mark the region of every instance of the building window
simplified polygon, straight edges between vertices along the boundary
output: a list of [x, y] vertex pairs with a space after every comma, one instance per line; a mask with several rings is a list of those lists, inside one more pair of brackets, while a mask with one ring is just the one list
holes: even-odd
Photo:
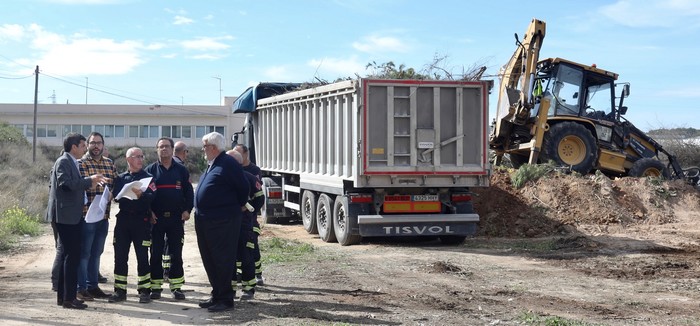
[[196, 136], [197, 138], [201, 138], [206, 134], [213, 132], [217, 132], [222, 134], [223, 136], [225, 131], [225, 127], [223, 126], [196, 126]]
[[140, 127], [139, 125], [139, 138], [147, 138], [149, 137], [148, 132], [149, 134], [149, 126], [145, 125], [141, 125]]
[[82, 125], [82, 129], [81, 134], [86, 137], [92, 132], [92, 126], [90, 125]]
[[122, 125], [117, 125], [115, 126], [114, 127], [114, 137], [119, 138], [124, 138], [125, 127]]
[[192, 138], [192, 130], [191, 126], [182, 126], [182, 138]]
[[58, 135], [58, 130], [60, 129], [60, 125], [47, 125], [46, 132], [46, 137], [56, 138]]
[[46, 125], [37, 125], [36, 128], [37, 133], [37, 137], [40, 137], [45, 138], [46, 136]]
[[139, 126], [129, 126], [129, 132], [128, 137], [131, 138], [135, 138], [139, 137]]
[[114, 137], [114, 125], [105, 125], [105, 127], [104, 134], [103, 134], [105, 138], [110, 138]]
[[149, 126], [149, 138], [159, 138], [159, 126]]
[[205, 126], [195, 126], [196, 130], [195, 137], [199, 139], [201, 139], [206, 133], [206, 131]]

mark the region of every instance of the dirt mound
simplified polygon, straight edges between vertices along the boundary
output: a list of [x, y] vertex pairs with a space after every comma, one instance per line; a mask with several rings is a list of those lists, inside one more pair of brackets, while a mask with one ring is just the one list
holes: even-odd
[[597, 224], [601, 225], [616, 224], [626, 225], [633, 224], [664, 224], [676, 221], [675, 208], [683, 206], [685, 210], [700, 210], [700, 192], [681, 180], [663, 181], [647, 178], [617, 178], [613, 180], [603, 175], [576, 176], [553, 172], [519, 189], [512, 188], [509, 170], [496, 169], [491, 176], [491, 187], [473, 190], [477, 195], [474, 201], [476, 211], [481, 217], [479, 235], [504, 237], [521, 236], [530, 237], [550, 235], [556, 233], [564, 233], [581, 224]]

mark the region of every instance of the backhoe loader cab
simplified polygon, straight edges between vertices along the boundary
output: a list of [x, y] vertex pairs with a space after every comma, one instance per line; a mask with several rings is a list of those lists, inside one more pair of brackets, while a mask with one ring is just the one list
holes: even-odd
[[[667, 152], [660, 144], [622, 117], [627, 110], [623, 100], [630, 95], [629, 83], [615, 83], [619, 75], [609, 71], [559, 58], [539, 59], [539, 54], [546, 30], [544, 21], [533, 19], [522, 39], [516, 38], [516, 50], [502, 71], [496, 119], [492, 125], [489, 141], [490, 147], [496, 154], [496, 165], [500, 165], [503, 155], [507, 153], [512, 164], [516, 168], [525, 163], [541, 163], [550, 161], [585, 175], [594, 170], [599, 170], [611, 176], [654, 176], [685, 179], [692, 183], [698, 183], [700, 168], [682, 169], [674, 156]], [[666, 154], [667, 167], [660, 159], [659, 153]]]

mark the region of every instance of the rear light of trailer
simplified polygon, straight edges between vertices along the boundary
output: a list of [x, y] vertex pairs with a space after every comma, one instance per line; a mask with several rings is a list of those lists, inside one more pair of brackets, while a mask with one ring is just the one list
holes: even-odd
[[349, 198], [350, 199], [350, 203], [372, 203], [373, 199], [371, 194], [351, 194]]
[[280, 191], [269, 191], [268, 194], [268, 198], [282, 198], [282, 192]]
[[468, 194], [452, 194], [451, 197], [452, 202], [467, 202], [472, 200], [472, 196]]
[[411, 196], [409, 195], [388, 195], [384, 197], [384, 200], [385, 202], [390, 201], [411, 201]]

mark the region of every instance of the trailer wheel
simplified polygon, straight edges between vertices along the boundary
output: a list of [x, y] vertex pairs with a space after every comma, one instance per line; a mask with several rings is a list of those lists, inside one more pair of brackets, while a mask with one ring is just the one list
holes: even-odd
[[349, 209], [348, 196], [336, 197], [333, 212], [333, 223], [335, 235], [339, 244], [346, 246], [356, 244], [360, 242], [361, 238], [360, 234], [353, 234], [353, 230], [357, 229], [357, 216], [351, 216]]
[[332, 242], [336, 241], [336, 237], [335, 233], [333, 229], [333, 206], [334, 202], [329, 196], [325, 194], [321, 194], [318, 201], [317, 205], [316, 214], [316, 222], [319, 236], [323, 241], [328, 242]]
[[572, 170], [584, 175], [589, 173], [596, 163], [598, 158], [598, 151], [595, 139], [589, 130], [577, 123], [573, 122], [563, 122], [553, 126], [546, 132], [542, 148], [542, 161], [554, 160], [555, 164], [570, 166]]
[[629, 176], [636, 177], [661, 177], [665, 179], [669, 179], [670, 175], [668, 170], [661, 161], [652, 158], [643, 158], [638, 160], [634, 163], [629, 171]]
[[266, 178], [262, 178], [262, 190], [265, 195], [265, 200], [260, 210], [260, 213], [262, 218], [263, 224], [274, 224], [278, 222], [276, 217], [272, 214], [268, 214], [268, 203], [267, 205], [268, 189], [266, 189], [275, 183], [271, 178], [264, 177]]
[[316, 213], [317, 199], [315, 194], [312, 191], [306, 190], [303, 193], [301, 202], [300, 213], [304, 229], [310, 234], [317, 234], [318, 232], [316, 221]]

